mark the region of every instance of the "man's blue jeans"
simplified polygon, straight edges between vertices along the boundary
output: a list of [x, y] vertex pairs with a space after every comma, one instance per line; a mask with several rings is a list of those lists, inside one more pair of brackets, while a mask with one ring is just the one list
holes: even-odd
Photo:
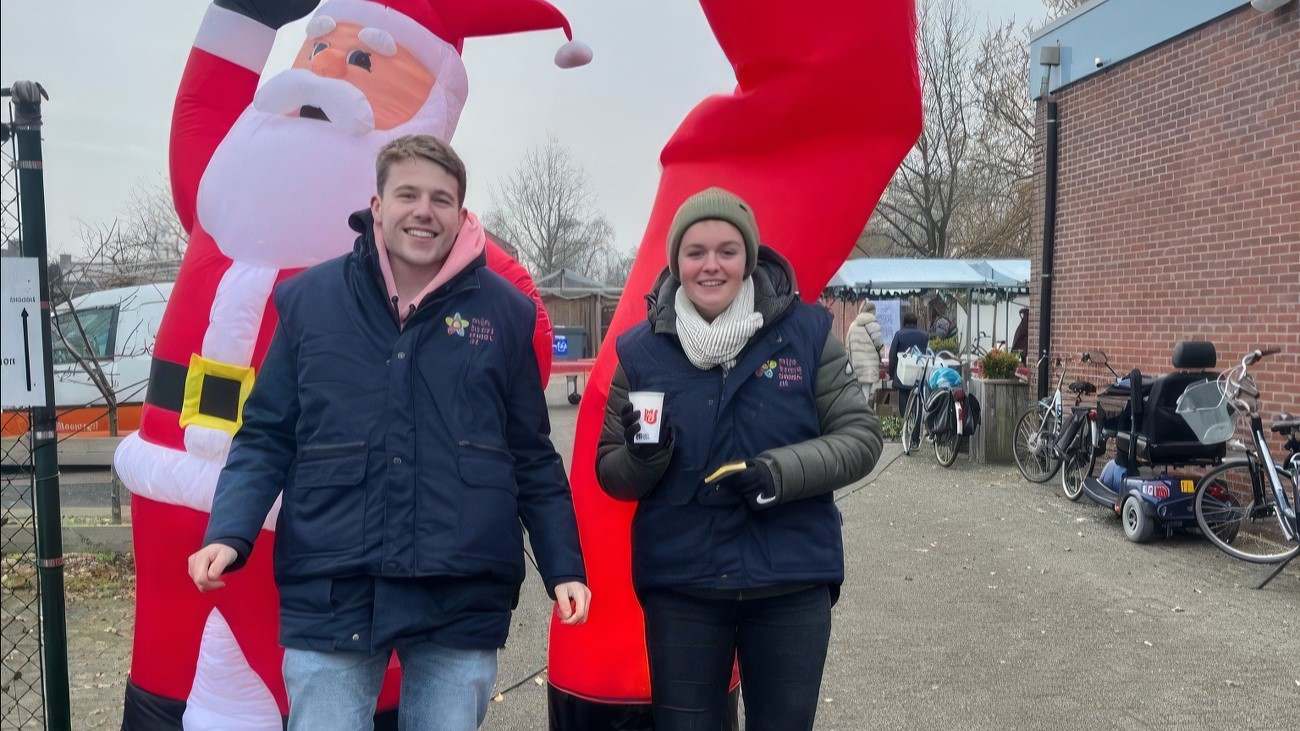
[[[427, 642], [397, 648], [403, 671], [399, 712], [400, 730], [472, 731], [480, 726], [486, 714], [497, 672], [497, 650], [453, 649]], [[372, 729], [377, 700], [389, 658], [389, 653], [320, 652], [286, 648], [283, 669], [290, 705], [289, 731], [315, 731]]]

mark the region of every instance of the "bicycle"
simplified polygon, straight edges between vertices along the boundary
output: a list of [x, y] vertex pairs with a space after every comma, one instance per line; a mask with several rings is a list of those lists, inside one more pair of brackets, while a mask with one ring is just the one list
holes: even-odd
[[[1076, 502], [1082, 493], [1082, 480], [1091, 475], [1094, 458], [1104, 451], [1106, 434], [1096, 422], [1099, 417], [1095, 407], [1081, 405], [1083, 396], [1096, 394], [1096, 387], [1088, 381], [1074, 381], [1066, 389], [1076, 397], [1069, 419], [1065, 419], [1062, 387], [1069, 368], [1063, 368], [1063, 359], [1057, 358], [1054, 365], [1061, 370], [1052, 397], [1040, 401], [1026, 409], [1017, 422], [1013, 442], [1013, 454], [1019, 471], [1028, 482], [1047, 483], [1065, 463], [1069, 468], [1062, 476], [1062, 489], [1067, 498]], [[1109, 369], [1117, 384], [1121, 378], [1108, 363], [1108, 358], [1102, 350], [1082, 352], [1080, 363], [1099, 364]], [[1080, 440], [1085, 433], [1081, 428], [1073, 431], [1075, 425], [1088, 425], [1087, 440]], [[1035, 371], [1041, 364], [1046, 355], [1035, 363]], [[1085, 451], [1081, 445], [1086, 443], [1089, 448]]]
[[928, 385], [930, 370], [935, 361], [946, 355], [952, 360], [952, 354], [947, 351], [921, 353], [914, 347], [908, 354], [918, 358], [921, 369], [921, 376], [915, 381], [903, 413], [903, 421], [902, 438], [904, 454], [909, 455], [920, 446], [921, 439], [926, 432], [923, 416], [924, 404], [928, 403], [933, 390]]
[[[1070, 384], [1069, 391], [1075, 395], [1075, 402], [1071, 409], [1071, 416], [1063, 428], [1063, 434], [1055, 444], [1061, 461], [1060, 471], [1062, 492], [1067, 499], [1077, 502], [1083, 495], [1084, 481], [1093, 474], [1096, 458], [1105, 453], [1109, 434], [1103, 427], [1101, 413], [1096, 404], [1082, 404], [1083, 396], [1097, 394], [1097, 388], [1090, 382], [1077, 381]], [[1108, 357], [1103, 350], [1082, 352], [1080, 362], [1086, 364], [1100, 364], [1110, 371], [1115, 380], [1111, 387], [1121, 382], [1121, 376], [1109, 365]]]
[[[1179, 400], [1177, 409], [1203, 443], [1212, 444], [1228, 441], [1230, 445], [1245, 452], [1245, 458], [1226, 461], [1207, 472], [1197, 484], [1193, 510], [1201, 532], [1222, 552], [1246, 562], [1278, 565], [1256, 588], [1262, 588], [1300, 553], [1300, 517], [1296, 514], [1300, 498], [1300, 418], [1283, 413], [1269, 428], [1286, 438], [1287, 457], [1280, 466], [1271, 455], [1258, 407], [1259, 389], [1248, 369], [1267, 356], [1279, 353], [1279, 349], [1253, 350], [1244, 357], [1239, 365], [1223, 372], [1217, 380], [1191, 387]], [[1234, 413], [1248, 415], [1252, 440], [1250, 446], [1231, 436], [1235, 430]]]
[[[903, 410], [902, 443], [904, 454], [909, 455], [919, 447], [923, 426], [921, 421], [920, 402], [917, 397], [926, 392], [929, 370], [930, 366], [935, 358], [935, 354], [928, 351], [922, 355], [917, 348], [913, 348], [905, 354], [916, 358], [922, 370], [918, 379], [913, 383], [911, 392]], [[899, 369], [905, 367], [900, 360]]]
[[[930, 432], [928, 421], [925, 427], [933, 443], [936, 459], [940, 465], [946, 468], [954, 464], [963, 435], [962, 428], [964, 416], [962, 410], [965, 397], [965, 390], [959, 386], [933, 389], [923, 411], [923, 418], [937, 408], [949, 408], [949, 417], [952, 421], [952, 428], [940, 433]], [[940, 399], [949, 400], [947, 404], [941, 406], [935, 405]]]
[[[1030, 482], [1043, 483], [1055, 476], [1060, 466], [1060, 460], [1053, 447], [1059, 437], [1062, 424], [1062, 387], [1066, 374], [1066, 369], [1061, 369], [1062, 361], [1058, 357], [1054, 365], [1061, 370], [1055, 390], [1051, 398], [1041, 400], [1026, 409], [1018, 419], [1013, 438], [1013, 456], [1023, 478]], [[1035, 365], [1036, 371], [1048, 356], [1044, 355]]]

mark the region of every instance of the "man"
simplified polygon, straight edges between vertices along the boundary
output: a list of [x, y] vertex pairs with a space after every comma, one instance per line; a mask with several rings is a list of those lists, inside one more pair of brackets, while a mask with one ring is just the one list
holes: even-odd
[[377, 163], [377, 191], [368, 210], [353, 214], [349, 222], [358, 235], [352, 254], [320, 264], [276, 288], [275, 303], [281, 318], [217, 486], [204, 547], [189, 558], [190, 577], [202, 592], [223, 587], [223, 574], [246, 563], [266, 515], [283, 485], [275, 557], [291, 729], [369, 728], [392, 648], [403, 664], [401, 727], [472, 730], [482, 723], [496, 675], [496, 649], [503, 646], [524, 573], [521, 521], [527, 526], [543, 579], [564, 623], [585, 622], [589, 600], [567, 480], [549, 437], [549, 422], [531, 339], [537, 312], [529, 298], [485, 266], [485, 234], [477, 218], [464, 209], [465, 168], [453, 150], [430, 135], [398, 137], [381, 150]]
[[[154, 357], [139, 429], [121, 441], [113, 465], [130, 491], [136, 579], [135, 636], [122, 714], [126, 731], [257, 731], [280, 728], [288, 711], [271, 556], [279, 504], [267, 516], [252, 559], [226, 591], [203, 594], [176, 567], [202, 543], [218, 477], [279, 319], [271, 293], [278, 282], [351, 250], [355, 236], [346, 217], [371, 197], [376, 156], [385, 144], [406, 134], [430, 134], [450, 142], [471, 87], [461, 51], [467, 43], [498, 34], [557, 29], [573, 37], [565, 16], [544, 0], [382, 0], [214, 0], [202, 18], [180, 80], [171, 121], [169, 175], [177, 217], [188, 235], [187, 249], [151, 353]], [[549, 375], [552, 339], [544, 308], [525, 269], [489, 241], [486, 265], [534, 296], [538, 313], [533, 342], [543, 382]], [[395, 714], [400, 669], [393, 664], [381, 694], [379, 718]], [[590, 58], [590, 49], [571, 41], [560, 47], [554, 63], [567, 68]], [[268, 60], [274, 44], [301, 43], [288, 68]]]
[[889, 374], [898, 393], [898, 401], [897, 406], [900, 417], [903, 416], [907, 401], [912, 391], [914, 384], [910, 383], [903, 384], [897, 376], [898, 356], [914, 347], [924, 351], [928, 348], [929, 338], [925, 331], [918, 328], [918, 317], [913, 313], [905, 313], [902, 319], [903, 327], [895, 334], [890, 346], [889, 367]]

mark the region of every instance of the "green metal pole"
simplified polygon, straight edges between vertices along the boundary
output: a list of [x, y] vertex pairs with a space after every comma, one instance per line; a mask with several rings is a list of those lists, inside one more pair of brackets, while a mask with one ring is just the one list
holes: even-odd
[[27, 81], [14, 83], [11, 91], [14, 102], [14, 125], [17, 153], [23, 256], [38, 258], [39, 264], [40, 319], [45, 387], [45, 406], [32, 409], [37, 568], [40, 591], [43, 671], [46, 729], [57, 731], [70, 730], [70, 707], [59, 487], [59, 481], [51, 349], [51, 323], [41, 141], [41, 98], [47, 96], [38, 83]]

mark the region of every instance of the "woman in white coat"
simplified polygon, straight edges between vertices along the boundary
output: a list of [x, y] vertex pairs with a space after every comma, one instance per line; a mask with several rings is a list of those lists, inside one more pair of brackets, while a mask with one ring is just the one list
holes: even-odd
[[848, 329], [846, 337], [846, 345], [854, 371], [870, 404], [873, 394], [879, 384], [881, 361], [880, 350], [884, 346], [881, 327], [876, 318], [874, 301], [866, 300], [861, 305], [860, 312]]

